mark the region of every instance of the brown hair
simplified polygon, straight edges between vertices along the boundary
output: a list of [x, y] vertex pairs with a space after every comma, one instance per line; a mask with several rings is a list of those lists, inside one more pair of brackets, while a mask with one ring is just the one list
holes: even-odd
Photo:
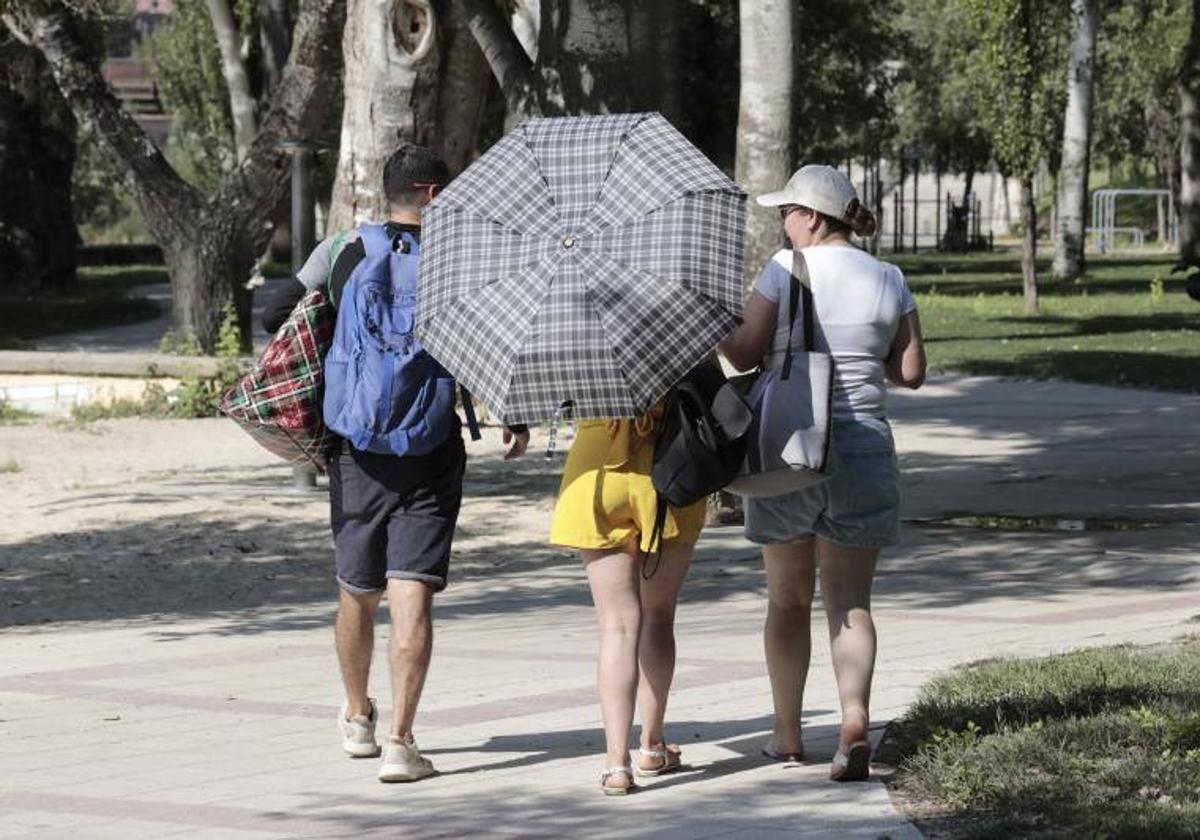
[[843, 223], [856, 234], [861, 237], [869, 237], [875, 233], [877, 226], [874, 214], [863, 205], [856, 197], [850, 201], [843, 218]]
[[849, 239], [851, 232], [861, 237], [869, 237], [875, 233], [877, 226], [875, 216], [855, 197], [848, 205], [843, 218], [839, 219], [824, 213], [814, 211], [824, 220], [827, 229], [830, 233], [842, 235]]

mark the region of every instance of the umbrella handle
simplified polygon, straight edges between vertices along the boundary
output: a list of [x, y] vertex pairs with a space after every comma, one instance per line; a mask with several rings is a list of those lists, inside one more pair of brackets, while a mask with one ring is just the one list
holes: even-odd
[[559, 425], [571, 411], [573, 404], [569, 401], [560, 405], [555, 411], [550, 424], [545, 460], [549, 461], [553, 460], [556, 451], [557, 437], [557, 433]]

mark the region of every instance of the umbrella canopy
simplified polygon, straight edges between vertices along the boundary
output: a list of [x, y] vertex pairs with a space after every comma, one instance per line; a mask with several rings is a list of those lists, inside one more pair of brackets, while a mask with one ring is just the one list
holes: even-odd
[[579, 417], [633, 417], [649, 409], [734, 327], [741, 313], [745, 194], [658, 113], [530, 120], [509, 133], [448, 186], [424, 211], [417, 331], [426, 348], [505, 423], [530, 423], [549, 419], [567, 401]]

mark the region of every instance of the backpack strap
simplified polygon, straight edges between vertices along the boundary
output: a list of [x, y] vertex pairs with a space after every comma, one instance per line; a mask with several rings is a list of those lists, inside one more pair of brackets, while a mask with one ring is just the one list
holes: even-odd
[[[660, 495], [656, 495], [656, 509], [655, 518], [651, 533], [650, 546], [643, 561], [642, 576], [643, 580], [650, 580], [656, 573], [660, 565], [663, 551], [663, 535], [669, 509], [668, 504]], [[653, 558], [653, 567], [649, 564]]]
[[359, 225], [357, 229], [367, 258], [378, 257], [388, 254], [392, 251], [392, 239], [388, 234], [384, 225], [364, 223]]

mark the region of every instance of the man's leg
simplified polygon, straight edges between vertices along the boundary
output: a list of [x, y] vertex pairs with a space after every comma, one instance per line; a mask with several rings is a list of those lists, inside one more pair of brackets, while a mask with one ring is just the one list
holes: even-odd
[[420, 581], [393, 578], [388, 580], [387, 591], [392, 625], [389, 652], [393, 693], [393, 712], [389, 735], [406, 741], [411, 740], [414, 719], [430, 662], [433, 634], [431, 607], [434, 590], [432, 586]]
[[382, 592], [353, 593], [340, 586], [340, 598], [335, 627], [336, 648], [346, 696], [346, 717], [370, 717], [371, 709], [368, 693], [369, 673], [373, 654], [374, 620]]

